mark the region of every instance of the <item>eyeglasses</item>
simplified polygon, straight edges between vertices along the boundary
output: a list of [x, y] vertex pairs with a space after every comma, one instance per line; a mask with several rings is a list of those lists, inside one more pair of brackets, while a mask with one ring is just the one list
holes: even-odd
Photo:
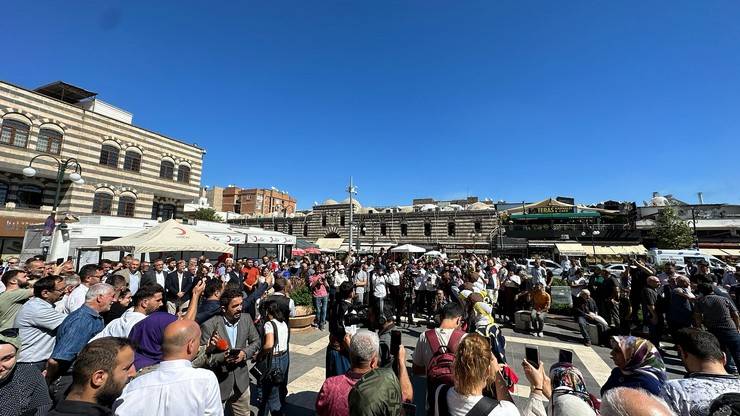
[[6, 337], [14, 338], [18, 337], [19, 333], [19, 328], [8, 328], [0, 332], [0, 335]]

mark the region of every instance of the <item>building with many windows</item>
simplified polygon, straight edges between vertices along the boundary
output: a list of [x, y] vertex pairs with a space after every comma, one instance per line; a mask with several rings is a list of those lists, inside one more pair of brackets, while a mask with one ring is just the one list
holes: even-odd
[[225, 188], [214, 187], [207, 192], [208, 201], [211, 206], [217, 207], [226, 212], [232, 212], [238, 214], [254, 216], [260, 216], [271, 215], [275, 213], [282, 215], [287, 215], [295, 213], [296, 209], [296, 200], [286, 192], [274, 188], [266, 189], [257, 188], [245, 189], [230, 185]]
[[[57, 82], [30, 90], [0, 81], [0, 254], [7, 255], [17, 252], [26, 225], [43, 221], [52, 209], [56, 196], [58, 160], [74, 159], [80, 164], [70, 163], [66, 173], [80, 173], [85, 183], [72, 183], [67, 175], [61, 186], [57, 213], [77, 215], [90, 214], [157, 219], [180, 218], [184, 205], [198, 199], [204, 149], [133, 125], [133, 115], [97, 98], [97, 94], [63, 82]], [[33, 158], [34, 177], [27, 177], [23, 173]]]

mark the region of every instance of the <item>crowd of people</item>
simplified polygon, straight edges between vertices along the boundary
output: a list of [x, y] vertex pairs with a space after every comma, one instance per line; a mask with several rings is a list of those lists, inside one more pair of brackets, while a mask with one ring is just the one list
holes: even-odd
[[[563, 257], [561, 275], [555, 276], [538, 259], [527, 261], [478, 255], [399, 258], [382, 251], [378, 255], [314, 256], [280, 261], [266, 256], [259, 259], [156, 259], [150, 263], [127, 256], [119, 262], [104, 260], [75, 269], [71, 262], [45, 262], [42, 258], [9, 259], [0, 271], [0, 415], [121, 415], [218, 414], [249, 415], [254, 404], [259, 415], [284, 413], [290, 368], [290, 318], [295, 316], [297, 293], [307, 293], [313, 301], [316, 330], [327, 332], [326, 378], [315, 401], [318, 415], [387, 415], [414, 414], [414, 397], [422, 397], [427, 414], [442, 415], [710, 415], [718, 407], [736, 410], [740, 384], [736, 364], [740, 358], [740, 319], [733, 296], [740, 272], [731, 269], [718, 278], [701, 262], [680, 274], [670, 263], [659, 273], [645, 261], [633, 258], [625, 272], [617, 276]], [[554, 286], [567, 286], [572, 296], [572, 309], [558, 305], [560, 314], [572, 314], [586, 345], [598, 343], [612, 348], [613, 371], [597, 396], [588, 389], [584, 376], [574, 363], [561, 358], [546, 371], [544, 362], [508, 363], [502, 324], [523, 329], [535, 337], [544, 336]], [[688, 371], [684, 379], [668, 380], [661, 340], [674, 343], [675, 356]], [[425, 325], [410, 356], [401, 341], [402, 326]], [[529, 397], [518, 408], [511, 397], [521, 374], [529, 382]], [[411, 380], [413, 375], [425, 378], [426, 389], [414, 391]]]

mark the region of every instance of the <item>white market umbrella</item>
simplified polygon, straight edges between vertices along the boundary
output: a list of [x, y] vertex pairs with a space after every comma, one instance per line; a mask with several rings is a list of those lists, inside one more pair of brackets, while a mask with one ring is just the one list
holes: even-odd
[[398, 253], [424, 253], [427, 251], [424, 248], [409, 244], [404, 244], [390, 249], [391, 252]]
[[195, 231], [190, 227], [171, 219], [156, 226], [113, 240], [105, 242], [99, 245], [103, 250], [114, 251], [126, 251], [140, 253], [176, 251], [200, 251], [226, 253], [233, 254], [233, 246], [216, 241], [201, 233]]
[[442, 253], [438, 251], [434, 250], [433, 250], [425, 253], [424, 256], [437, 257], [442, 257]]

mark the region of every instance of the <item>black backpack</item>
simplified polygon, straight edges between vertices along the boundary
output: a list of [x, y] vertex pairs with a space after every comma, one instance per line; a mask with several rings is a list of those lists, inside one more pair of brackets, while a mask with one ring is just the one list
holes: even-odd
[[[483, 396], [465, 416], [488, 416], [495, 408], [499, 404], [498, 400]], [[450, 416], [449, 408], [446, 397], [451, 386], [447, 385], [441, 385], [437, 390], [435, 403], [439, 416]]]

